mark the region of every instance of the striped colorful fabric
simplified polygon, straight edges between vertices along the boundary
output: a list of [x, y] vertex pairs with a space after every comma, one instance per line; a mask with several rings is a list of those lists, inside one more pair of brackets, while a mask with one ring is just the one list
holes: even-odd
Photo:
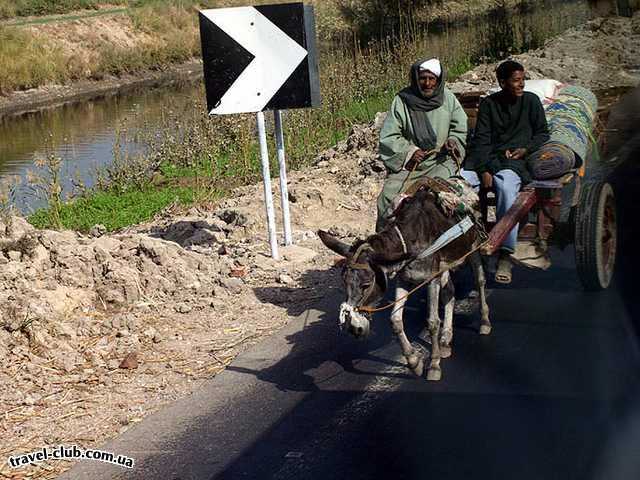
[[550, 131], [551, 141], [564, 145], [569, 148], [584, 162], [588, 155], [594, 142], [592, 132], [598, 104], [596, 97], [591, 91], [583, 87], [571, 85], [560, 89], [557, 99], [545, 109]]
[[571, 170], [575, 164], [575, 154], [573, 150], [564, 144], [556, 141], [549, 141], [543, 145], [528, 157], [528, 168], [532, 176], [536, 180], [546, 180], [560, 177]]

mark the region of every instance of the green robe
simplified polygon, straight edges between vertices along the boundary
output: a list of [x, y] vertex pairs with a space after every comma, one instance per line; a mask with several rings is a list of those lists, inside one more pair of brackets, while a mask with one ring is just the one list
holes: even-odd
[[[411, 122], [408, 109], [401, 97], [395, 96], [380, 133], [379, 150], [380, 156], [387, 170], [387, 177], [377, 202], [378, 212], [378, 229], [381, 225], [381, 220], [393, 198], [417, 179], [426, 176], [443, 178], [447, 179], [458, 174], [459, 168], [454, 158], [441, 153], [433, 154], [420, 164], [411, 174], [404, 167], [407, 162], [418, 148], [415, 144], [416, 139]], [[467, 116], [459, 102], [452, 92], [445, 88], [443, 105], [438, 108], [424, 113], [428, 118], [437, 137], [436, 149], [440, 150], [448, 138], [455, 139], [463, 159], [465, 154], [467, 131]]]

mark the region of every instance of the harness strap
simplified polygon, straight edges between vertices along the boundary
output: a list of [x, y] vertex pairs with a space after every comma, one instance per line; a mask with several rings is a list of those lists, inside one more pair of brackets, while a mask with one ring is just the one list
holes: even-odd
[[419, 254], [415, 259], [423, 259], [432, 255], [446, 246], [454, 240], [465, 234], [470, 228], [474, 226], [474, 222], [466, 215], [462, 220], [446, 231], [436, 239], [436, 241], [428, 248]]
[[401, 242], [403, 249], [403, 253], [407, 255], [408, 251], [406, 243], [404, 238], [398, 226], [396, 225], [394, 225], [394, 230], [396, 231], [399, 238]]

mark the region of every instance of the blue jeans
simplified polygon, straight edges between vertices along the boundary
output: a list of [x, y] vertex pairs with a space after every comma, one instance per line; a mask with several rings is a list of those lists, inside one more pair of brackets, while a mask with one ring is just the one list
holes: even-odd
[[[507, 169], [499, 171], [493, 175], [493, 182], [496, 192], [496, 218], [499, 221], [514, 203], [522, 184], [520, 177], [512, 170]], [[517, 223], [502, 243], [501, 250], [513, 253], [515, 250], [518, 232], [518, 225]], [[480, 185], [480, 179], [476, 172], [462, 169], [459, 174], [477, 191], [479, 191]]]

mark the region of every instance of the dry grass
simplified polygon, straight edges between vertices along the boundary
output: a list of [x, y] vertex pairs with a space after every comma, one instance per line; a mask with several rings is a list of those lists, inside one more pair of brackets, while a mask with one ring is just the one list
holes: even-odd
[[65, 76], [62, 66], [66, 61], [66, 57], [61, 47], [39, 39], [25, 31], [13, 29], [0, 29], [0, 94], [6, 94], [14, 90], [33, 88], [47, 83], [62, 81]]
[[[127, 13], [17, 27], [0, 27], [0, 95], [53, 83], [67, 83], [82, 79], [100, 79], [107, 75], [118, 75], [141, 72], [146, 69], [162, 69], [169, 65], [183, 62], [199, 55], [200, 44], [196, 12], [198, 8], [234, 6], [247, 4], [242, 0], [114, 0], [107, 2], [95, 0], [22, 0], [14, 1], [0, 0], [0, 18], [24, 14], [66, 12], [75, 8], [96, 8], [103, 4], [118, 4], [134, 7]], [[502, 2], [491, 0], [476, 0], [462, 3], [455, 0], [437, 1], [437, 7], [431, 8], [433, 1], [411, 2], [396, 0], [374, 2], [338, 0], [311, 0], [316, 9], [318, 34], [321, 41], [337, 43], [354, 43], [354, 31], [361, 35], [372, 35], [383, 27], [391, 31], [398, 25], [415, 24], [424, 20], [445, 19], [468, 12], [478, 13], [483, 8], [491, 8]], [[289, 0], [257, 0], [254, 4], [271, 3], [283, 3]], [[508, 5], [522, 2], [519, 0], [507, 0]], [[419, 3], [423, 8], [414, 10]]]

